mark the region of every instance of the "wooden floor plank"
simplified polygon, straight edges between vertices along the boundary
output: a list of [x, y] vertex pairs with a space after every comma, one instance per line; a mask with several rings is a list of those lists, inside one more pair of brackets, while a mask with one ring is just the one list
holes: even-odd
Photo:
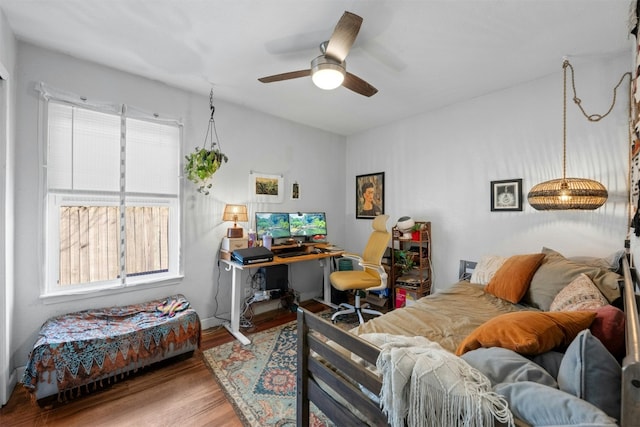
[[[202, 331], [201, 348], [188, 358], [183, 358], [141, 370], [102, 389], [62, 403], [53, 399], [42, 406], [30, 400], [30, 395], [18, 383], [7, 404], [0, 409], [0, 426], [155, 426], [202, 426], [241, 427], [242, 423], [204, 361], [202, 351], [235, 340], [222, 326]], [[254, 327], [246, 330], [248, 334], [264, 330], [294, 320], [295, 313], [284, 308], [258, 315], [253, 319]], [[315, 301], [309, 301], [302, 304], [307, 309], [316, 312], [326, 309], [325, 305]]]

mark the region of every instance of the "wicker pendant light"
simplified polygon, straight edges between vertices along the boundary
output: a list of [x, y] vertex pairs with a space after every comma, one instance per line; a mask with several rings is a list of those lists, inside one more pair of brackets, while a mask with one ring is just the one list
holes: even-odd
[[[543, 182], [534, 186], [528, 193], [528, 202], [535, 210], [595, 210], [604, 204], [609, 196], [607, 190], [600, 182], [584, 178], [566, 178], [566, 115], [567, 93], [567, 68], [571, 69], [573, 82], [573, 68], [566, 58], [563, 63], [564, 86], [563, 95], [563, 155], [562, 178]], [[585, 116], [590, 120], [596, 121], [605, 117], [611, 110], [604, 115]], [[574, 100], [580, 107], [580, 99], [574, 96]], [[614, 104], [615, 102], [615, 89], [614, 91]], [[573, 86], [575, 94], [575, 84]]]

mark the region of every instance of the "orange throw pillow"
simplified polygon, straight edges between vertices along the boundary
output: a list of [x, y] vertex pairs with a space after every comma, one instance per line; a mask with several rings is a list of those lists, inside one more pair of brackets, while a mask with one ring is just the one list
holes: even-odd
[[509, 257], [497, 271], [486, 286], [485, 291], [497, 297], [515, 304], [519, 302], [524, 296], [528, 289], [534, 274], [541, 264], [545, 255], [541, 252], [536, 254], [516, 255]]
[[590, 326], [596, 316], [595, 312], [584, 311], [562, 312], [551, 312], [521, 311], [501, 315], [489, 320], [474, 330], [459, 346], [455, 354], [459, 356], [469, 351], [482, 347], [500, 347], [512, 350], [523, 355], [537, 355], [559, 347], [567, 347], [579, 333]]

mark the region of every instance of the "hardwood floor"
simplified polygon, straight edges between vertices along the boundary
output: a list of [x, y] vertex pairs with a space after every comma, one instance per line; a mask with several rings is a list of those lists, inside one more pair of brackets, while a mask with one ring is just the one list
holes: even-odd
[[[0, 409], [0, 426], [7, 426], [160, 426], [207, 426], [234, 427], [243, 425], [203, 360], [202, 351], [233, 340], [233, 338], [222, 326], [202, 331], [201, 350], [196, 351], [192, 357], [180, 359], [142, 370], [109, 386], [63, 403], [53, 398], [42, 406], [30, 400], [30, 396], [19, 383], [12, 394], [8, 403]], [[295, 313], [283, 308], [255, 316], [253, 328], [246, 330], [249, 334], [276, 326], [295, 319]], [[328, 308], [319, 302], [309, 301], [301, 305], [314, 312]]]

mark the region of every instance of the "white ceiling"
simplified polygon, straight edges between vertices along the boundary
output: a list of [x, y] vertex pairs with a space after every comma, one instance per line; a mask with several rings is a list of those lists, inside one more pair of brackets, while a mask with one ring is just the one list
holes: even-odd
[[[19, 39], [183, 88], [207, 96], [213, 86], [215, 99], [222, 99], [294, 121], [340, 134], [348, 135], [554, 73], [562, 74], [562, 58], [603, 57], [631, 49], [628, 27], [630, 0], [369, 0], [365, 1], [275, 0], [0, 0], [0, 5], [13, 31]], [[311, 60], [319, 54], [318, 45], [330, 36], [336, 23], [346, 9], [364, 18], [359, 35], [347, 59], [347, 70], [375, 86], [380, 91], [369, 99], [343, 88], [332, 91], [320, 90], [307, 78], [264, 84], [257, 81], [258, 77], [308, 68]]]

